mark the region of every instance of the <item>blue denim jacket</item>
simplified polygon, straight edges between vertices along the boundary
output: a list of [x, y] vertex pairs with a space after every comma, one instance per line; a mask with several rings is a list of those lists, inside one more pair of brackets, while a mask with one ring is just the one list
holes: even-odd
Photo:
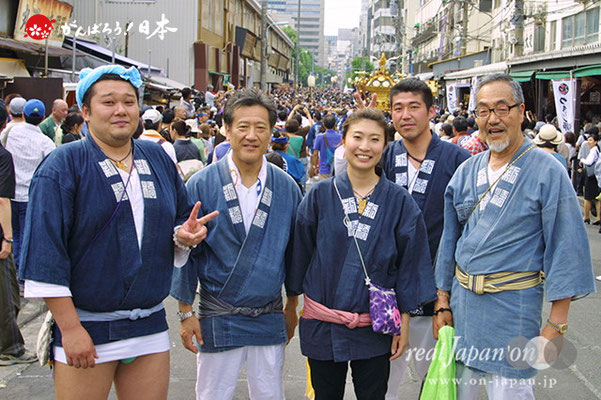
[[[156, 143], [133, 140], [134, 164], [140, 178], [144, 199], [144, 229], [141, 250], [138, 245], [133, 216], [127, 196], [123, 196], [121, 204], [117, 207], [124, 190], [124, 183], [116, 168], [90, 137], [61, 147], [49, 155], [38, 168], [32, 180], [21, 262], [21, 278], [70, 287], [75, 308], [92, 312], [106, 312], [120, 310], [147, 309], [157, 305], [168, 295], [173, 265], [173, 228], [185, 221], [191, 209], [184, 186], [173, 163]], [[107, 322], [83, 322], [95, 344], [151, 334], [167, 329], [164, 310], [144, 319]]]
[[[509, 363], [506, 356], [507, 346], [518, 337], [530, 339], [541, 333], [541, 311], [544, 291], [549, 302], [595, 292], [594, 279], [588, 240], [576, 196], [565, 170], [551, 155], [539, 149], [533, 149], [507, 170], [493, 192], [483, 199], [467, 220], [471, 210], [490, 184], [487, 175], [489, 152], [480, 153], [461, 165], [451, 180], [445, 194], [444, 227], [435, 268], [437, 288], [451, 291], [451, 304], [456, 332], [456, 354], [469, 368], [510, 378], [528, 378], [537, 374], [533, 368], [519, 369]], [[478, 295], [461, 287], [454, 277], [455, 264], [469, 274], [487, 274], [505, 271], [519, 272], [543, 270], [546, 278], [543, 285], [528, 289]], [[533, 145], [526, 138], [514, 159]], [[471, 349], [476, 358], [467, 356]]]
[[[287, 265], [290, 260], [291, 231], [294, 225], [296, 210], [301, 198], [299, 187], [288, 174], [268, 163], [266, 185], [255, 217], [247, 236], [239, 212], [239, 204], [225, 158], [195, 174], [187, 184], [190, 201], [202, 201], [202, 213], [206, 214], [215, 210], [220, 212], [219, 216], [208, 223], [208, 236], [192, 253], [186, 265], [180, 269], [175, 269], [171, 292], [174, 298], [187, 304], [193, 304], [198, 281], [202, 290], [237, 307], [263, 307], [281, 295]], [[204, 344], [199, 348], [203, 352], [219, 352], [242, 346], [284, 344], [287, 339], [283, 313], [267, 313], [256, 317], [233, 315], [205, 318], [201, 319]]]

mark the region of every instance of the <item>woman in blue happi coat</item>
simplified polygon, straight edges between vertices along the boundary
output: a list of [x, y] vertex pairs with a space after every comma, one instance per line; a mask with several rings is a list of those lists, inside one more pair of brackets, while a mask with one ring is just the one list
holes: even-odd
[[[409, 311], [436, 298], [432, 266], [425, 227], [420, 209], [406, 190], [381, 176], [378, 167], [386, 143], [384, 115], [378, 110], [367, 108], [353, 113], [343, 125], [343, 141], [348, 167], [347, 171], [338, 176], [316, 183], [299, 206], [294, 234], [293, 262], [286, 275], [286, 288], [289, 299], [304, 293], [304, 309], [300, 324], [300, 340], [302, 353], [308, 357], [316, 399], [343, 399], [345, 380], [349, 362], [351, 367], [355, 392], [358, 399], [384, 399], [391, 360], [400, 357], [408, 343], [409, 325]], [[369, 291], [366, 285], [366, 273], [373, 284], [395, 290], [397, 303], [401, 314], [401, 336], [394, 336], [374, 332], [369, 314], [370, 308]], [[292, 300], [285, 311], [287, 318], [294, 318], [296, 311]]]

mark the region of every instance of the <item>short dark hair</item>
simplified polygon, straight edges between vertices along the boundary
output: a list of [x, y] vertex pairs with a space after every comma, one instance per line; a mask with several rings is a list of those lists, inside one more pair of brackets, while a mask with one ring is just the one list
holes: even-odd
[[234, 115], [235, 111], [242, 107], [249, 107], [257, 105], [263, 107], [268, 111], [270, 128], [273, 128], [276, 122], [276, 111], [273, 100], [271, 97], [254, 88], [244, 88], [235, 92], [227, 101], [223, 116], [224, 123], [228, 126], [231, 126], [234, 120]]
[[428, 110], [432, 107], [433, 103], [433, 96], [431, 90], [426, 83], [416, 78], [405, 78], [393, 86], [390, 92], [390, 97], [389, 102], [391, 106], [392, 104], [393, 98], [400, 93], [410, 92], [414, 94], [421, 94], [423, 100]]
[[323, 125], [324, 125], [326, 129], [334, 129], [334, 128], [336, 124], [336, 117], [332, 114], [327, 114], [323, 119]]
[[165, 124], [169, 124], [174, 121], [175, 115], [175, 114], [173, 110], [172, 109], [168, 109], [162, 112], [162, 123]]
[[4, 104], [0, 104], [0, 127], [1, 129], [4, 125], [8, 118], [8, 113]]
[[100, 76], [90, 87], [85, 93], [83, 97], [82, 104], [90, 108], [90, 101], [95, 93], [94, 87], [98, 82], [110, 80], [119, 81], [123, 81], [129, 83], [134, 90], [137, 102], [139, 99], [139, 95], [138, 90], [130, 81], [123, 79], [120, 75], [112, 73], [108, 73]]
[[467, 120], [463, 117], [459, 116], [460, 117], [456, 117], [453, 121], [453, 126], [457, 132], [464, 132], [468, 130], [468, 124]]
[[452, 125], [446, 123], [441, 125], [441, 134], [443, 130], [447, 137], [452, 137], [454, 136], [453, 132], [453, 128]]
[[186, 99], [192, 93], [191, 89], [186, 87], [181, 90], [181, 94], [184, 99]]
[[153, 121], [149, 119], [145, 119], [147, 120], [144, 120], [144, 128], [147, 130], [158, 130], [159, 127], [161, 122], [160, 121], [155, 123], [151, 122]]
[[297, 120], [293, 119], [289, 121], [286, 124], [285, 128], [286, 132], [291, 133], [296, 133], [299, 129], [300, 125]]
[[598, 131], [596, 132], [590, 132], [589, 130], [589, 137], [594, 138], [592, 139], [598, 142], [599, 140], [599, 135]]
[[567, 132], [564, 137], [565, 138], [565, 142], [570, 144], [573, 146], [577, 145], [576, 144], [576, 137], [574, 133], [572, 132]]
[[25, 115], [25, 121], [28, 123], [36, 126], [40, 124], [45, 118], [45, 116], [29, 116]]

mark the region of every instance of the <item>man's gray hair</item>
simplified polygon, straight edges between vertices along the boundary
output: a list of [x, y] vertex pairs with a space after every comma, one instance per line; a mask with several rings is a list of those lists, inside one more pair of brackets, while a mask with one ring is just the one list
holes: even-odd
[[513, 96], [515, 101], [519, 104], [524, 103], [525, 101], [521, 85], [510, 76], [506, 74], [500, 73], [494, 73], [496, 74], [491, 74], [479, 79], [475, 87], [475, 95], [477, 99], [478, 93], [483, 86], [495, 82], [507, 82], [512, 88]]
[[225, 108], [223, 118], [225, 124], [231, 126], [234, 120], [234, 114], [236, 110], [242, 107], [249, 107], [257, 105], [263, 107], [268, 111], [270, 128], [273, 128], [277, 119], [276, 109], [272, 98], [260, 91], [254, 88], [245, 88], [237, 91], [228, 99]]

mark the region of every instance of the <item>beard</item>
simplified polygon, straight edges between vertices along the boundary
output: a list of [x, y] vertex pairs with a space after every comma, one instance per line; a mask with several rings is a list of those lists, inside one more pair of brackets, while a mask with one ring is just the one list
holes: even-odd
[[487, 137], [486, 142], [490, 150], [493, 152], [499, 153], [503, 151], [509, 147], [510, 143], [509, 137], [502, 141], [495, 141], [488, 139]]

